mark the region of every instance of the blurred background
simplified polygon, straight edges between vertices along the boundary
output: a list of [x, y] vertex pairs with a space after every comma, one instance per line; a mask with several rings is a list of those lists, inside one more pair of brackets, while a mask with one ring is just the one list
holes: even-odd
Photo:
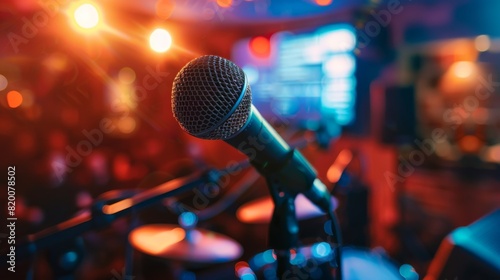
[[[136, 194], [164, 182], [208, 168], [225, 168], [245, 157], [221, 141], [199, 140], [182, 131], [171, 113], [172, 79], [186, 63], [199, 56], [210, 54], [230, 59], [245, 71], [252, 90], [253, 104], [286, 140], [317, 139], [301, 149], [338, 201], [337, 212], [346, 244], [383, 257], [397, 279], [445, 279], [439, 271], [461, 271], [446, 253], [437, 254], [439, 248], [458, 244], [450, 236], [496, 209], [500, 201], [500, 92], [500, 36], [498, 15], [500, 3], [483, 0], [387, 0], [165, 0], [123, 1], [4, 0], [0, 8], [0, 141], [2, 149], [1, 171], [15, 165], [17, 238], [40, 231], [88, 210], [96, 198], [111, 190], [135, 190]], [[236, 213], [246, 203], [268, 195], [267, 184], [250, 169], [232, 173], [216, 190], [207, 192], [204, 184], [178, 198], [153, 205], [146, 210], [117, 220], [105, 228], [84, 233], [81, 238], [85, 253], [72, 274], [77, 279], [256, 279], [261, 268], [251, 264], [257, 255], [266, 251], [267, 224], [247, 221]], [[187, 261], [159, 258], [134, 249], [132, 275], [125, 272], [129, 229], [153, 223], [177, 225], [179, 211], [173, 211], [172, 202], [200, 215], [198, 227], [224, 234], [242, 246], [242, 253], [229, 261], [212, 265], [189, 265]], [[488, 243], [483, 230], [482, 238], [468, 239], [489, 250], [487, 258], [469, 248], [462, 251], [479, 263], [466, 272], [450, 272], [450, 279], [494, 279], [500, 270], [499, 243]], [[18, 271], [2, 279], [56, 279], [49, 250], [37, 253], [30, 261], [17, 260]], [[323, 233], [322, 216], [300, 220], [304, 239], [316, 240], [315, 227]], [[7, 216], [7, 191], [1, 191], [3, 221]], [[0, 246], [7, 245], [7, 229], [3, 229]], [[485, 224], [498, 228], [498, 217]], [[227, 203], [219, 212], [211, 206]]]

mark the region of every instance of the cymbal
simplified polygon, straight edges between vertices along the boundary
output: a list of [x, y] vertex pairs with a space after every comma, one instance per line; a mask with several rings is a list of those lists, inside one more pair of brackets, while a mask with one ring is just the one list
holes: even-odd
[[[274, 204], [271, 197], [265, 197], [247, 203], [241, 206], [237, 211], [236, 215], [241, 222], [253, 224], [261, 224], [270, 223], [272, 217], [272, 213], [274, 208]], [[324, 214], [322, 211], [309, 201], [306, 197], [301, 194], [298, 194], [295, 200], [295, 204], [296, 216], [298, 220], [305, 220], [311, 218], [320, 216]], [[333, 196], [331, 200], [334, 209], [338, 208], [338, 202]]]
[[240, 244], [227, 236], [206, 230], [198, 229], [185, 230], [175, 225], [161, 224], [152, 224], [139, 227], [133, 230], [129, 235], [129, 241], [134, 248], [144, 253], [149, 255], [167, 259], [195, 263], [219, 263], [232, 261], [240, 257], [243, 250]]

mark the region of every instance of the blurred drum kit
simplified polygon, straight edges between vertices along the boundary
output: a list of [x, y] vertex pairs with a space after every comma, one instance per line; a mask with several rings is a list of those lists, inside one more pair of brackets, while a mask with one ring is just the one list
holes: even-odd
[[[283, 277], [277, 278], [278, 260], [276, 252], [271, 249], [255, 253], [260, 247], [252, 247], [249, 254], [243, 255], [244, 247], [237, 241], [224, 234], [201, 228], [202, 223], [221, 213], [250, 187], [255, 188], [259, 174], [252, 168], [237, 181], [225, 196], [216, 202], [213, 206], [196, 213], [180, 206], [177, 196], [197, 187], [212, 183], [217, 183], [227, 170], [206, 169], [194, 172], [187, 176], [179, 177], [147, 190], [113, 190], [100, 195], [94, 202], [90, 210], [44, 231], [30, 235], [24, 246], [20, 246], [18, 255], [20, 259], [36, 254], [41, 250], [61, 247], [50, 261], [56, 279], [77, 279], [75, 272], [82, 263], [83, 242], [75, 242], [84, 232], [107, 228], [117, 219], [126, 215], [130, 215], [125, 254], [125, 275], [133, 275], [139, 279], [213, 279], [205, 276], [203, 270], [221, 267], [235, 267], [231, 278], [217, 278], [221, 279], [262, 279], [266, 280], [287, 279], [308, 279], [333, 280], [337, 263], [335, 259], [335, 243], [326, 238], [319, 239], [319, 235], [329, 232], [326, 225], [317, 227], [320, 220], [323, 225], [326, 215], [304, 195], [298, 194], [294, 200], [295, 217], [315, 239], [301, 240], [298, 247], [290, 250], [289, 261], [292, 266]], [[369, 251], [365, 249], [342, 247], [342, 267], [344, 280], [379, 279], [387, 280], [404, 279], [395, 264], [380, 250]], [[243, 204], [237, 208], [235, 215], [238, 221], [259, 233], [260, 237], [265, 236], [265, 230], [272, 225], [274, 202], [270, 196], [265, 196]], [[138, 225], [138, 213], [142, 208], [155, 205], [177, 215], [177, 224], [150, 223]], [[340, 172], [344, 170], [348, 163], [337, 160], [330, 166]], [[162, 269], [156, 274], [150, 275], [146, 265], [158, 264]], [[330, 197], [333, 212], [339, 207], [339, 202], [334, 196]], [[239, 168], [246, 168], [250, 165], [248, 161], [243, 161], [237, 164]], [[78, 253], [77, 257], [67, 259], [69, 251]], [[98, 242], [107, 242], [105, 237]], [[209, 210], [216, 207], [216, 211]], [[75, 249], [77, 243], [80, 248]]]
[[[277, 259], [275, 251], [270, 249], [256, 254], [252, 257], [242, 260], [243, 246], [237, 241], [223, 234], [198, 227], [199, 217], [191, 211], [173, 211], [178, 217], [178, 224], [146, 224], [137, 226], [131, 221], [128, 233], [128, 241], [125, 259], [126, 275], [140, 275], [138, 279], [154, 279], [143, 276], [137, 267], [137, 260], [154, 260], [174, 271], [167, 273], [175, 279], [199, 279], [195, 272], [200, 268], [208, 268], [212, 266], [234, 264], [234, 275], [231, 279], [277, 279]], [[53, 227], [29, 236], [25, 246], [20, 246], [18, 254], [20, 258], [32, 255], [45, 248], [57, 248], [59, 244], [70, 243], [83, 233], [93, 230], [107, 227], [119, 217], [136, 213], [143, 207], [158, 204], [166, 206], [178, 200], [173, 197], [202, 184], [217, 181], [226, 170], [206, 170], [166, 182], [152, 189], [140, 191], [118, 190], [106, 192], [96, 199], [91, 210]], [[291, 268], [283, 279], [310, 279], [333, 280], [336, 265], [334, 243], [317, 239], [314, 241], [290, 250], [290, 260]], [[383, 252], [369, 251], [363, 249], [343, 247], [342, 252], [343, 280], [374, 279], [403, 279], [397, 267]], [[271, 197], [264, 197], [243, 204], [236, 210], [236, 219], [250, 227], [269, 227], [272, 221], [274, 203]], [[51, 262], [55, 264], [52, 268], [58, 279], [76, 279], [75, 273], [83, 258], [80, 254], [69, 262], [66, 251], [84, 252], [83, 248], [68, 247], [67, 251], [60, 249]], [[302, 223], [307, 223], [324, 217], [326, 215], [302, 194], [298, 194], [294, 201], [296, 219]], [[252, 169], [253, 176], [243, 176], [241, 180], [245, 185], [236, 184], [233, 191], [239, 194], [254, 183], [258, 177]], [[331, 195], [332, 212], [339, 206], [338, 200]], [[210, 216], [205, 216], [200, 212], [202, 220], [208, 220]], [[247, 167], [249, 162], [241, 162], [240, 167]], [[317, 235], [317, 227], [309, 227], [314, 231], [313, 235]], [[227, 209], [227, 204], [222, 210]]]
[[[151, 224], [138, 227], [129, 233], [129, 241], [134, 249], [146, 255], [167, 261], [183, 263], [185, 267], [193, 267], [193, 265], [202, 265], [206, 266], [229, 262], [236, 262], [243, 255], [243, 247], [235, 240], [222, 234], [196, 227], [197, 216], [189, 211], [180, 215], [179, 222], [180, 226], [172, 224]], [[398, 267], [380, 250], [369, 251], [363, 249], [344, 247], [343, 252], [343, 261], [344, 279], [349, 280], [374, 279], [394, 280], [403, 279], [399, 272]], [[289, 278], [283, 279], [319, 279], [326, 280], [334, 278], [331, 272], [334, 251], [328, 242], [316, 242], [316, 243], [298, 248], [292, 252], [290, 262], [294, 265], [294, 269], [290, 271]], [[278, 279], [276, 275], [276, 257], [272, 249], [254, 255], [250, 260], [237, 262], [235, 266], [235, 272], [237, 279]], [[263, 224], [268, 225], [271, 221], [273, 203], [270, 197], [264, 197], [247, 203], [238, 208], [236, 215], [239, 221], [246, 224]], [[304, 221], [325, 215], [321, 211], [302, 195], [298, 195], [295, 200], [296, 214], [298, 221]], [[333, 197], [332, 204], [337, 208], [339, 202]]]
[[[236, 241], [224, 235], [202, 229], [196, 228], [196, 215], [191, 212], [185, 212], [180, 215], [179, 222], [180, 226], [169, 224], [154, 224], [141, 226], [133, 230], [129, 236], [129, 240], [133, 247], [139, 251], [149, 255], [170, 260], [181, 261], [196, 263], [214, 263], [235, 261], [242, 255], [243, 251], [242, 246]], [[272, 208], [273, 204], [271, 198], [262, 198], [248, 203], [240, 207], [237, 213], [239, 220], [244, 223], [257, 224], [263, 223], [268, 224], [271, 220]], [[298, 219], [301, 220], [320, 216], [324, 214], [303, 196], [299, 195], [295, 201]]]

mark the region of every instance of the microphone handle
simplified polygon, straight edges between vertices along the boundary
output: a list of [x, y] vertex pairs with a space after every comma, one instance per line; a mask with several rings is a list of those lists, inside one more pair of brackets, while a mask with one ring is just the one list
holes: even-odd
[[245, 125], [235, 136], [224, 141], [237, 149], [243, 153], [249, 158], [250, 162], [263, 176], [267, 177], [271, 176], [279, 180], [279, 185], [284, 186], [287, 192], [293, 195], [309, 190], [316, 179], [316, 172], [306, 159], [302, 155], [299, 151], [292, 149], [260, 114], [256, 108], [252, 105], [250, 115]]

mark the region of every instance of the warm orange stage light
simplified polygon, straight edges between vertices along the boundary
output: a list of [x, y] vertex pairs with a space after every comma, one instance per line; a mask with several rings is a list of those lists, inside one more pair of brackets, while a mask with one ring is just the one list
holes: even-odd
[[466, 78], [470, 76], [473, 74], [474, 68], [474, 63], [469, 61], [460, 61], [455, 63], [450, 67], [450, 68], [455, 76], [461, 78]]
[[327, 177], [329, 182], [333, 183], [337, 183], [346, 167], [351, 161], [353, 157], [352, 152], [347, 149], [343, 149], [339, 154], [337, 158], [327, 171]]
[[87, 3], [85, 3], [76, 8], [73, 14], [75, 20], [78, 26], [85, 29], [89, 29], [94, 28], [98, 25], [99, 21], [99, 13], [95, 6], [91, 4]]
[[231, 6], [233, 1], [231, 0], [217, 0], [217, 4], [221, 7], [223, 8], [227, 8]]
[[23, 100], [23, 96], [17, 91], [11, 91], [6, 94], [7, 99], [7, 103], [10, 108], [16, 108], [20, 106], [22, 104]]
[[167, 30], [160, 28], [156, 28], [151, 34], [149, 38], [149, 41], [151, 49], [156, 52], [161, 53], [165, 52], [171, 47], [172, 43], [172, 38], [170, 34]]
[[484, 143], [477, 137], [473, 135], [468, 135], [459, 140], [459, 145], [462, 150], [467, 153], [477, 153], [483, 145]]
[[332, 0], [317, 0], [315, 1], [317, 5], [322, 6], [327, 6], [331, 4], [332, 2]]
[[136, 128], [137, 124], [135, 119], [131, 117], [125, 117], [121, 119], [120, 119], [117, 124], [119, 131], [125, 134], [128, 134], [133, 132]]

